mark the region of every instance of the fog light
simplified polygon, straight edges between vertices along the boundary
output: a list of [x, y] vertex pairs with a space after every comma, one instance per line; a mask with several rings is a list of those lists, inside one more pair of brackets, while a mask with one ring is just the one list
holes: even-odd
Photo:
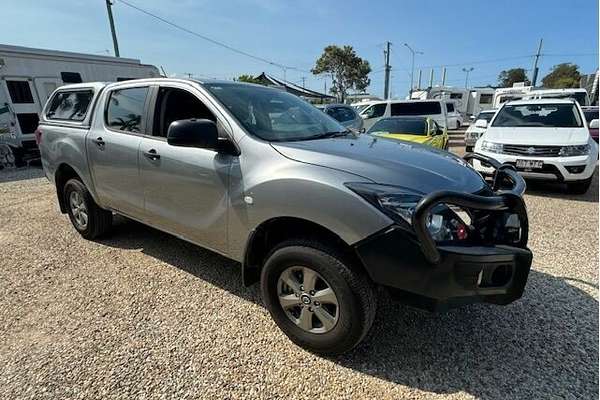
[[585, 165], [576, 165], [574, 166], [567, 166], [565, 167], [569, 173], [574, 174], [578, 174], [583, 172], [585, 168]]

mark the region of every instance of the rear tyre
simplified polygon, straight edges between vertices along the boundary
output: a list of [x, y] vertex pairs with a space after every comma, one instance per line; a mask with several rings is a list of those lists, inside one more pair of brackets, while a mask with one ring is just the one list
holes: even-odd
[[592, 177], [589, 178], [585, 180], [576, 181], [567, 183], [567, 189], [569, 193], [576, 194], [585, 194], [588, 190], [591, 185], [592, 181]]
[[79, 179], [74, 178], [69, 180], [65, 185], [63, 191], [64, 198], [63, 199], [67, 207], [69, 217], [76, 230], [85, 238], [89, 240], [97, 238], [106, 233], [110, 228], [112, 224], [112, 212], [103, 209], [98, 206], [85, 186]]
[[296, 344], [310, 351], [325, 355], [337, 355], [349, 351], [362, 341], [372, 325], [376, 310], [376, 296], [371, 281], [364, 273], [351, 265], [340, 252], [316, 242], [296, 240], [286, 242], [276, 247], [269, 255], [261, 273], [261, 290], [263, 299], [272, 317], [281, 330]]

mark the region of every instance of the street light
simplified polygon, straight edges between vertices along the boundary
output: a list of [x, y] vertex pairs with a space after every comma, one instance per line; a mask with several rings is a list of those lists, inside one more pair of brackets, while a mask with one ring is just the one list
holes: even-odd
[[420, 51], [416, 51], [411, 48], [407, 43], [404, 43], [404, 47], [405, 45], [410, 51], [412, 56], [411, 67], [411, 81], [409, 94], [409, 98], [413, 97], [412, 96], [414, 77], [414, 66], [415, 54], [423, 55], [424, 53]]
[[462, 68], [462, 71], [466, 73], [465, 88], [468, 88], [468, 85], [469, 73], [475, 69], [472, 67], [468, 68], [470, 69], [464, 68]]

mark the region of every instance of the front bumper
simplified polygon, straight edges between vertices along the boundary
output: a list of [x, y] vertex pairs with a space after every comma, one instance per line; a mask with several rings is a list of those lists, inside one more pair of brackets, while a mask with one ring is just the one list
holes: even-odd
[[400, 228], [391, 228], [387, 231], [379, 233], [360, 243], [356, 247], [357, 254], [374, 282], [387, 287], [403, 302], [419, 308], [435, 311], [443, 311], [469, 303], [481, 303], [508, 304], [520, 298], [524, 291], [532, 260], [532, 254], [530, 249], [506, 246], [450, 246], [438, 247], [440, 261], [434, 264], [427, 261], [417, 242]]
[[[356, 244], [354, 249], [374, 282], [392, 289], [393, 293], [401, 295], [403, 301], [414, 306], [434, 311], [442, 311], [465, 304], [482, 302], [498, 304], [508, 304], [522, 297], [532, 261], [532, 252], [526, 247], [528, 236], [528, 220], [522, 195], [525, 189], [524, 181], [513, 168], [481, 156], [469, 154], [465, 158], [480, 158], [495, 167], [493, 196], [483, 196], [447, 191], [435, 192], [426, 196], [417, 204], [413, 216], [413, 232], [408, 232], [404, 227], [393, 226]], [[431, 209], [440, 203], [457, 205], [465, 208], [513, 213], [518, 215], [522, 232], [519, 241], [510, 245], [437, 245], [430, 236], [426, 227], [426, 220]], [[512, 189], [499, 188], [507, 179], [513, 183]]]
[[[539, 160], [543, 161], [543, 169], [527, 171], [528, 170], [517, 169], [520, 174], [529, 179], [548, 180], [562, 182], [584, 180], [590, 178], [593, 174], [595, 169], [597, 158], [597, 153], [593, 151], [588, 155], [568, 157], [529, 157], [478, 151], [479, 153], [497, 160], [499, 162], [516, 166], [516, 159], [535, 160]], [[494, 174], [494, 168], [483, 165], [479, 160], [474, 160], [473, 163], [474, 168], [481, 173], [489, 175]], [[582, 172], [572, 173], [568, 170], [573, 167], [583, 167]]]

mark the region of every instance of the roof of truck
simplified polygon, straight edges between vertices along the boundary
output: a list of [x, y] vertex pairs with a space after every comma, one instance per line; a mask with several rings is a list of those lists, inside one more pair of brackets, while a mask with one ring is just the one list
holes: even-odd
[[519, 100], [507, 102], [506, 104], [515, 105], [524, 105], [537, 104], [541, 105], [550, 104], [573, 104], [577, 102], [572, 99], [567, 99], [545, 98], [541, 99]]

